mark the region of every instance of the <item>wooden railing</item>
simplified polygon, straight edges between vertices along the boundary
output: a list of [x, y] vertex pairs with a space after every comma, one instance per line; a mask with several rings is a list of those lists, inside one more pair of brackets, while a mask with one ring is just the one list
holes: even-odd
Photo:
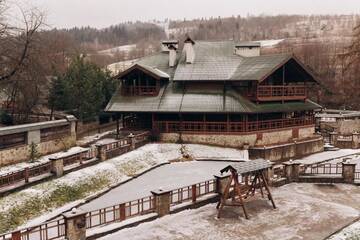
[[330, 163], [321, 163], [319, 164], [314, 164], [305, 166], [305, 174], [316, 174], [335, 175], [341, 175], [343, 170], [343, 168], [342, 163], [338, 163], [334, 164]]
[[[130, 201], [103, 208], [85, 213], [86, 225], [86, 229], [89, 229], [110, 224], [112, 223], [119, 222], [135, 217], [151, 213], [156, 213], [155, 203], [156, 203], [154, 195]], [[10, 233], [0, 234], [0, 240], [20, 239], [25, 240], [46, 240], [63, 239], [66, 235], [66, 220], [62, 217], [55, 221], [47, 222], [36, 226], [15, 231]], [[215, 193], [216, 182], [215, 178], [207, 181], [176, 189], [170, 191], [169, 207], [177, 205], [187, 201], [193, 203], [197, 202], [197, 198]]]
[[256, 98], [258, 101], [270, 101], [289, 100], [301, 100], [306, 99], [307, 95], [306, 87], [304, 86], [281, 86], [271, 85], [269, 86], [259, 86], [257, 87]]
[[195, 202], [198, 196], [199, 197], [215, 192], [215, 180], [211, 180], [203, 182], [196, 184], [176, 189], [170, 192], [170, 204], [173, 205], [179, 204], [185, 202], [183, 201], [187, 201], [191, 200]]
[[153, 127], [161, 132], [169, 133], [174, 132], [191, 132], [198, 133], [196, 132], [215, 133], [222, 133], [226, 132], [239, 133], [255, 132], [257, 131], [278, 129], [291, 127], [311, 125], [315, 124], [315, 121], [313, 117], [304, 117], [303, 118], [299, 118], [283, 119], [262, 121], [246, 122], [212, 122], [190, 121], [155, 121]]
[[62, 217], [61, 219], [49, 222], [47, 222], [43, 224], [29, 228], [27, 228], [10, 233], [0, 235], [0, 240], [47, 240], [64, 239], [66, 232], [65, 225], [65, 221]]
[[360, 171], [356, 171], [355, 174], [355, 178], [354, 176], [355, 180], [360, 180]]
[[[51, 173], [52, 164], [51, 161], [45, 161], [47, 162], [30, 167], [25, 168], [4, 174], [0, 175], [0, 189], [17, 184], [17, 183], [22, 182], [28, 183], [30, 179], [36, 177]], [[69, 166], [78, 163], [82, 164], [84, 161], [92, 159], [96, 157], [96, 150], [90, 149], [85, 152], [75, 153], [71, 155], [67, 156], [63, 158], [63, 166]]]
[[138, 96], [153, 96], [157, 95], [159, 91], [156, 86], [124, 86], [122, 89], [122, 91], [123, 95]]
[[149, 213], [154, 212], [155, 208], [154, 207], [154, 196], [146, 197], [132, 201], [115, 205], [110, 207], [105, 208], [89, 212], [86, 215], [86, 228], [88, 229], [108, 224], [115, 222], [119, 222], [128, 219], [132, 217], [143, 215]]

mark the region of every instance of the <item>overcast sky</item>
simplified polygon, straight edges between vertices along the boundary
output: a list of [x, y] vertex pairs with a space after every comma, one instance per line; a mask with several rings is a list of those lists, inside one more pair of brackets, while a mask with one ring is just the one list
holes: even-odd
[[253, 15], [264, 14], [274, 15], [279, 14], [343, 14], [360, 13], [360, 0], [258, 0], [22, 0], [26, 4], [30, 4], [39, 7], [45, 11], [47, 15], [47, 21], [51, 26], [60, 28], [64, 27], [85, 26], [90, 26], [100, 28], [105, 27], [126, 21], [147, 20], [155, 19], [162, 20], [166, 18], [177, 19], [189, 19], [202, 17], [242, 15], [253, 14]]

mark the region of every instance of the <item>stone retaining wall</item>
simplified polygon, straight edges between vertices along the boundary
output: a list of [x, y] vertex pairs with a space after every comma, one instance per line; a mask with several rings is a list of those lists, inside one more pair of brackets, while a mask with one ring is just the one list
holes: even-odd
[[[41, 155], [45, 155], [61, 151], [76, 145], [75, 118], [68, 118], [68, 119], [53, 121], [36, 123], [32, 124], [21, 125], [10, 127], [0, 128], [0, 135], [4, 135], [18, 133], [26, 133], [26, 139], [24, 144], [18, 146], [6, 148], [0, 150], [0, 167], [26, 161], [29, 159], [30, 153], [30, 144], [32, 143], [36, 144], [38, 153]], [[49, 128], [55, 128], [59, 126], [69, 126], [69, 133], [65, 136], [61, 134], [57, 137], [56, 136], [50, 140], [41, 140], [41, 130]]]

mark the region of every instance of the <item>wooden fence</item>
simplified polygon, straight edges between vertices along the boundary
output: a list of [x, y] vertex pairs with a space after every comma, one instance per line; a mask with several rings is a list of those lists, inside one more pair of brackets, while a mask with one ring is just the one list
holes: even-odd
[[356, 171], [355, 174], [355, 180], [360, 180], [360, 171]]
[[[37, 177], [48, 174], [51, 174], [52, 166], [52, 161], [48, 161], [41, 164], [15, 171], [0, 175], [0, 189], [6, 187], [22, 182], [28, 183], [32, 178]], [[88, 160], [96, 156], [92, 156], [95, 153], [90, 148], [87, 152], [83, 152], [77, 153], [67, 156], [63, 158], [63, 162], [64, 166], [70, 166], [77, 163], [82, 163], [83, 160]], [[89, 159], [85, 158], [89, 156]]]
[[309, 125], [313, 125], [315, 121], [313, 117], [300, 117], [302, 118], [279, 119], [275, 120], [240, 122], [218, 122], [196, 121], [154, 121], [153, 127], [161, 132], [169, 133], [176, 132], [186, 132], [197, 133], [201, 132], [210, 133], [222, 133], [226, 132], [239, 133], [248, 133], [266, 130], [272, 130], [292, 127]]
[[138, 216], [154, 212], [155, 211], [154, 202], [154, 196], [149, 196], [143, 198], [128, 202], [119, 204], [109, 207], [89, 212], [86, 215], [86, 228], [88, 229], [109, 224], [114, 222], [118, 222], [123, 221], [132, 217]]
[[334, 164], [330, 163], [321, 163], [319, 164], [314, 164], [305, 166], [305, 174], [316, 174], [335, 175], [341, 175], [343, 170], [343, 168], [342, 163], [338, 163]]
[[[4, 174], [0, 175], [0, 189], [11, 186], [21, 183], [27, 183], [33, 178], [50, 174], [54, 174], [51, 172], [52, 168], [52, 161], [48, 161], [41, 164], [27, 168], [25, 168]], [[71, 169], [74, 164], [78, 164], [86, 166], [88, 160], [94, 159], [98, 156], [98, 152], [97, 148], [89, 148], [87, 151], [79, 152], [62, 157], [63, 161], [63, 166], [68, 168], [68, 170]], [[131, 147], [131, 139], [128, 137], [124, 138], [108, 144], [104, 144], [106, 159], [110, 159], [121, 155], [132, 150]], [[150, 132], [143, 132], [145, 133], [138, 134], [133, 137], [135, 148], [141, 147], [147, 143], [149, 138]]]
[[203, 182], [196, 184], [176, 189], [171, 191], [170, 196], [170, 201], [171, 205], [174, 205], [182, 203], [185, 201], [193, 200], [191, 201], [195, 202], [197, 198], [206, 195], [210, 193], [214, 193], [215, 191], [215, 180], [211, 180]]
[[[155, 197], [153, 195], [130, 201], [85, 213], [86, 223], [86, 229], [91, 229], [97, 227], [104, 226], [112, 223], [119, 222], [135, 217], [145, 215], [151, 213], [156, 213], [155, 202]], [[48, 240], [63, 239], [66, 235], [66, 221], [63, 216], [55, 221], [44, 223], [33, 227], [15, 231], [15, 232], [0, 235], [0, 240]], [[216, 179], [210, 180], [172, 190], [170, 193], [170, 206], [174, 206], [189, 201], [196, 202], [197, 198], [215, 193]]]

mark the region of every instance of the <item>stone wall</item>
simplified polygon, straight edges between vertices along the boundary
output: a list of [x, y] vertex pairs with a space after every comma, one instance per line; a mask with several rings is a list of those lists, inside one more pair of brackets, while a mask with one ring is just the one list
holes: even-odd
[[[33, 143], [37, 145], [37, 149], [40, 155], [45, 155], [61, 151], [76, 145], [75, 119], [70, 119], [66, 120], [62, 120], [37, 123], [33, 124], [21, 125], [10, 127], [0, 128], [0, 134], [4, 135], [9, 134], [21, 132], [26, 132], [26, 144], [18, 146], [4, 149], [0, 150], [0, 167], [21, 162], [28, 161], [30, 154], [30, 144]], [[41, 141], [41, 129], [51, 128], [64, 125], [69, 126], [70, 130], [67, 136], [62, 135], [57, 138], [45, 141]]]
[[309, 138], [314, 137], [314, 127], [306, 127], [298, 129], [298, 136], [294, 136], [294, 132], [293, 129], [289, 129], [266, 131], [257, 133], [245, 134], [238, 135], [234, 134], [227, 135], [223, 134], [203, 134], [199, 133], [195, 134], [181, 133], [183, 134], [175, 133], [164, 133], [160, 134], [160, 140], [166, 142], [170, 142], [175, 143], [180, 141], [187, 143], [209, 144], [214, 145], [239, 148], [242, 147], [246, 142], [250, 147], [257, 146], [263, 146], [286, 143], [293, 141], [295, 138], [300, 140]]
[[360, 121], [359, 119], [356, 119], [352, 120], [346, 120], [338, 121], [338, 128], [337, 132], [342, 135], [352, 134], [352, 133], [356, 132], [360, 132]]
[[262, 158], [274, 161], [281, 161], [323, 151], [323, 138], [314, 134], [315, 130], [313, 126], [308, 126], [301, 128], [293, 128], [260, 132], [256, 133], [236, 135], [236, 134], [229, 135], [221, 134], [191, 134], [185, 133], [181, 134], [177, 133], [164, 133], [160, 134], [160, 141], [176, 143], [180, 141], [186, 143], [207, 144], [219, 146], [238, 148], [242, 148], [246, 143], [251, 147], [250, 152], [250, 158]]
[[266, 147], [254, 147], [249, 150], [250, 157], [251, 159], [262, 158], [267, 160], [276, 161], [286, 161], [286, 160], [299, 158], [304, 156], [323, 151], [324, 149], [324, 143], [322, 137], [318, 137], [311, 140], [299, 141], [294, 142], [290, 143]]

